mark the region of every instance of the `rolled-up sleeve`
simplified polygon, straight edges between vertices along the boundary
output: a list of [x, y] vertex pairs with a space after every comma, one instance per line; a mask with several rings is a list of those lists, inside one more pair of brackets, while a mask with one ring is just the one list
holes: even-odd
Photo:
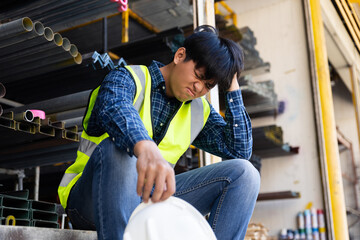
[[137, 111], [133, 105], [134, 98], [136, 91], [136, 85], [130, 73], [125, 68], [121, 68], [118, 70], [113, 70], [106, 76], [101, 85], [93, 110], [91, 119], [93, 119], [96, 125], [109, 134], [116, 146], [125, 151], [131, 156], [133, 155], [133, 150], [136, 143], [142, 140], [152, 140], [149, 135]]
[[232, 159], [237, 158], [246, 159], [250, 159], [252, 152], [252, 147], [253, 143], [251, 122], [242, 100], [241, 90], [238, 90], [226, 93], [226, 104], [225, 119], [211, 107], [210, 115], [204, 127], [193, 143], [193, 145], [210, 153], [226, 159]]

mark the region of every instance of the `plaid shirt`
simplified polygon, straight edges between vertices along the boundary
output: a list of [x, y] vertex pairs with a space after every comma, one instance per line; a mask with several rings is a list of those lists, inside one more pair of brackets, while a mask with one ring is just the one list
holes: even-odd
[[[100, 90], [88, 124], [88, 134], [98, 136], [106, 131], [118, 147], [123, 150], [127, 151], [131, 157], [133, 154], [133, 149], [136, 143], [142, 140], [152, 140], [158, 144], [159, 139], [165, 134], [166, 127], [174, 114], [181, 104], [176, 98], [168, 98], [165, 94], [165, 81], [159, 69], [164, 64], [155, 61], [148, 67], [152, 80], [152, 97], [153, 139], [150, 138], [140, 117], [133, 105], [133, 101], [136, 91], [136, 87], [133, 79], [130, 73], [124, 68], [111, 71], [102, 82]], [[208, 119], [204, 127], [192, 144], [197, 147], [205, 151], [226, 159], [232, 159], [236, 158], [249, 159], [252, 152], [252, 131], [250, 119], [245, 109], [242, 98], [241, 90], [226, 93], [226, 106], [225, 119], [211, 107], [211, 111]]]

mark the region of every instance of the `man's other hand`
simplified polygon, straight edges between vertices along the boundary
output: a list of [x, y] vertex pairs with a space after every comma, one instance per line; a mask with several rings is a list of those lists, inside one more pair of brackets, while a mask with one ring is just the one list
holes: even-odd
[[154, 185], [155, 185], [155, 189], [152, 195], [151, 200], [154, 202], [164, 201], [165, 200], [175, 193], [175, 176], [173, 168], [169, 164], [162, 156], [156, 144], [152, 141], [147, 140], [143, 140], [135, 144], [134, 152], [137, 157], [137, 163], [136, 165], [138, 174], [137, 189], [137, 194], [142, 197], [144, 202], [147, 203], [150, 197], [151, 192]]

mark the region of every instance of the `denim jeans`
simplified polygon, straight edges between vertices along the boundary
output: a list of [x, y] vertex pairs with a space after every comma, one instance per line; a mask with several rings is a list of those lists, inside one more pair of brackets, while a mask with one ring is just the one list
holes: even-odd
[[[131, 157], [125, 152], [118, 149], [108, 137], [97, 147], [86, 165], [82, 175], [71, 191], [68, 201], [66, 210], [75, 229], [97, 230], [99, 240], [111, 240], [122, 239], [125, 228], [132, 211], [141, 203], [141, 199], [136, 192], [137, 176], [136, 165], [137, 157]], [[235, 159], [225, 161], [196, 169], [176, 175], [176, 191], [174, 195], [190, 203], [203, 215], [210, 213], [208, 221], [218, 240], [231, 240], [244, 239], [248, 223], [251, 217], [259, 191], [260, 179], [258, 171], [246, 160]]]

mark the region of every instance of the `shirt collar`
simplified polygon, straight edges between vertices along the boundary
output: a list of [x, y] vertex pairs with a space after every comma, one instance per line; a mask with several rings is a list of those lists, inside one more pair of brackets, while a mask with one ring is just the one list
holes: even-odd
[[[162, 63], [154, 60], [148, 68], [149, 71], [151, 76], [152, 82], [152, 86], [154, 89], [160, 87], [165, 86], [165, 81], [162, 74], [160, 70], [161, 67], [166, 66]], [[165, 88], [164, 91], [165, 93]]]

